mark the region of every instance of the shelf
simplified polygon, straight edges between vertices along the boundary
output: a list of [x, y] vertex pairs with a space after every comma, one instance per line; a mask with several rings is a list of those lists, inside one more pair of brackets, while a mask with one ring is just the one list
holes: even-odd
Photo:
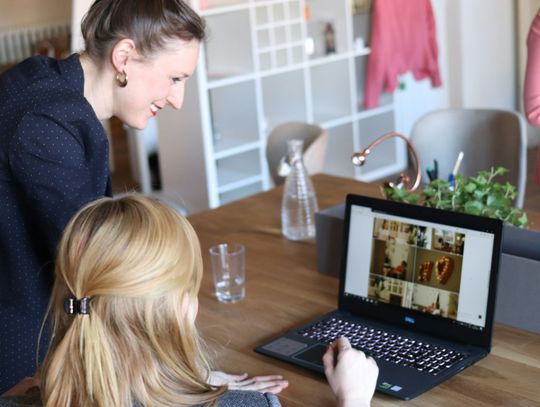
[[214, 142], [215, 159], [220, 159], [235, 155], [252, 150], [256, 150], [260, 149], [261, 145], [260, 141], [252, 141], [253, 137], [250, 133], [250, 135], [239, 136], [234, 139], [222, 140]]
[[291, 42], [293, 43], [289, 43], [278, 45], [277, 45], [270, 47], [259, 48], [256, 52], [260, 54], [263, 53], [267, 53], [280, 50], [286, 50], [290, 48], [299, 47], [303, 47], [303, 42]]
[[297, 63], [299, 64], [294, 64], [289, 66], [278, 68], [274, 68], [260, 73], [260, 78], [265, 78], [272, 77], [277, 75], [284, 74], [291, 72], [302, 70], [304, 66], [303, 64]]
[[355, 49], [354, 53], [353, 51], [354, 56], [366, 56], [370, 54], [371, 52], [371, 48], [365, 46], [358, 49]]
[[347, 60], [352, 57], [365, 56], [369, 55], [372, 49], [365, 47], [351, 52], [335, 53], [310, 59], [308, 65], [313, 66], [321, 65], [333, 63], [337, 61]]
[[257, 184], [261, 184], [262, 180], [262, 175], [257, 175], [259, 176], [254, 176], [246, 178], [241, 179], [237, 181], [225, 185], [219, 188], [219, 195], [226, 194], [235, 194], [238, 190], [248, 188], [252, 186]]
[[305, 94], [305, 86], [303, 70], [296, 70], [285, 73], [262, 78], [262, 86], [265, 126], [265, 133], [268, 133], [279, 124], [290, 121], [307, 121]]
[[255, 10], [255, 20], [254, 33], [256, 40], [255, 51], [258, 58], [259, 70], [264, 71], [284, 67], [303, 62], [304, 58], [304, 49], [303, 20], [300, 14], [300, 1], [284, 1], [277, 3], [272, 3], [265, 6], [256, 5]]
[[359, 13], [352, 16], [353, 36], [353, 41], [357, 39], [357, 38], [361, 38], [365, 45], [370, 44], [371, 38], [371, 19], [369, 13]]
[[232, 148], [241, 144], [256, 142], [259, 140], [259, 127], [257, 116], [255, 89], [255, 83], [252, 81], [213, 89], [209, 91], [210, 112], [212, 121], [212, 132], [211, 136], [215, 152], [219, 153], [229, 148]]
[[209, 81], [207, 84], [207, 89], [213, 89], [226, 86], [253, 80], [255, 79], [255, 74], [240, 75], [236, 73], [230, 72], [227, 74], [224, 73], [219, 76], [215, 74], [212, 76], [208, 74]]
[[300, 25], [304, 22], [303, 21], [302, 19], [287, 19], [289, 20], [284, 20], [258, 25], [255, 28], [256, 31], [267, 31], [274, 28], [281, 27], [285, 27], [293, 25]]
[[300, 1], [296, 0], [280, 0], [274, 1], [255, 2], [255, 26], [258, 27], [269, 25], [276, 23], [280, 24], [281, 22], [286, 21], [298, 20], [302, 18], [301, 5]]
[[270, 50], [264, 50], [258, 55], [259, 59], [259, 68], [261, 72], [261, 76], [265, 76], [282, 73], [296, 69], [301, 68], [300, 64], [303, 64], [304, 60], [304, 52], [302, 44], [293, 44], [280, 47], [276, 47]]
[[319, 123], [319, 125], [323, 128], [328, 129], [341, 126], [347, 124], [351, 123], [358, 118], [354, 115], [350, 115], [352, 116], [348, 116], [340, 117], [336, 119]]
[[200, 8], [201, 1], [196, 1], [194, 2], [199, 3], [198, 12], [201, 16], [206, 17], [218, 14], [233, 13], [240, 10], [244, 10], [249, 8], [249, 0], [208, 0], [205, 8]]
[[331, 63], [338, 61], [347, 60], [352, 54], [348, 52], [343, 52], [345, 53], [336, 53], [318, 57], [310, 59], [309, 65], [311, 66], [315, 66], [320, 65]]
[[316, 123], [324, 122], [337, 119], [341, 117], [352, 115], [351, 105], [349, 65], [347, 60], [340, 60], [332, 63], [322, 65], [318, 65], [311, 68], [311, 78], [313, 113], [313, 118]]
[[324, 172], [333, 175], [344, 177], [354, 178], [355, 174], [355, 168], [350, 159], [351, 155], [355, 151], [353, 139], [353, 130], [352, 123], [328, 129], [329, 139], [326, 156], [327, 158], [325, 163]]
[[[254, 73], [250, 21], [249, 10], [245, 9], [234, 13], [210, 15], [206, 18], [209, 28], [209, 38], [205, 45], [206, 69], [208, 77], [220, 77]], [[231, 73], [231, 64], [234, 68]], [[234, 60], [234, 64], [230, 63]]]
[[225, 204], [247, 197], [255, 194], [259, 192], [263, 191], [262, 183], [259, 181], [252, 184], [243, 187], [237, 188], [228, 192], [220, 193], [219, 198], [221, 204]]
[[262, 180], [261, 171], [261, 167], [259, 151], [248, 151], [248, 152], [217, 160], [216, 161], [218, 192], [224, 192]]
[[360, 120], [368, 118], [379, 115], [385, 113], [391, 112], [395, 109], [393, 102], [374, 108], [367, 109], [362, 106], [359, 106], [359, 110], [354, 117], [358, 120]]
[[[305, 3], [307, 11], [307, 19], [306, 24], [307, 32], [307, 36], [313, 39], [314, 45], [314, 52], [311, 58], [317, 58], [327, 54], [327, 46], [332, 43], [336, 53], [343, 53], [349, 51], [349, 45], [350, 41], [347, 32], [347, 12], [348, 2], [341, 1], [341, 2], [322, 0], [306, 0]], [[331, 27], [333, 34], [326, 34]]]

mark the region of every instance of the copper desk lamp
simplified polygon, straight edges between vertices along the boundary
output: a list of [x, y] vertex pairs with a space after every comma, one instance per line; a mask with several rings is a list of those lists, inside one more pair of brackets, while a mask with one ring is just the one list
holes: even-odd
[[366, 161], [367, 157], [378, 144], [390, 138], [397, 137], [402, 139], [406, 142], [408, 149], [414, 157], [416, 168], [416, 178], [412, 187], [409, 187], [410, 181], [410, 177], [405, 173], [400, 173], [397, 181], [395, 182], [385, 181], [382, 186], [383, 195], [387, 198], [386, 194], [383, 192], [387, 188], [406, 188], [413, 192], [419, 187], [421, 180], [421, 168], [417, 152], [410, 140], [401, 133], [392, 132], [382, 135], [369, 144], [364, 150], [353, 153], [351, 158], [352, 162], [355, 166], [363, 166]]

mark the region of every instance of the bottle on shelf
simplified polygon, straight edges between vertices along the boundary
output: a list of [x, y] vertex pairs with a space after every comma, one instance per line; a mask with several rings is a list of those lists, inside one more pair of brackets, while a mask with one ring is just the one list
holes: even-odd
[[290, 167], [290, 171], [285, 182], [282, 203], [281, 215], [282, 221], [282, 232], [285, 237], [291, 240], [307, 240], [315, 237], [315, 213], [319, 210], [314, 188], [303, 162], [303, 141], [294, 139], [288, 141], [288, 155]]
[[327, 23], [324, 30], [325, 48], [325, 54], [328, 55], [334, 53], [336, 53], [335, 38], [335, 32], [332, 23]]

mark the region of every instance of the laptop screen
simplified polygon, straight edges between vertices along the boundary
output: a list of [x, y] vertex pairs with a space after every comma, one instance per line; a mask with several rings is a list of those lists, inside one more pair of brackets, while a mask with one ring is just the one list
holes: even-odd
[[342, 280], [342, 295], [346, 302], [364, 303], [371, 310], [378, 309], [383, 314], [400, 315], [405, 324], [416, 324], [417, 320], [424, 320], [424, 325], [454, 327], [460, 330], [481, 332], [492, 328], [493, 311], [489, 306], [490, 294], [494, 294], [493, 261], [498, 262], [498, 254], [494, 253], [500, 245], [500, 222], [471, 216], [381, 200], [357, 198], [355, 202], [348, 202], [345, 268]]

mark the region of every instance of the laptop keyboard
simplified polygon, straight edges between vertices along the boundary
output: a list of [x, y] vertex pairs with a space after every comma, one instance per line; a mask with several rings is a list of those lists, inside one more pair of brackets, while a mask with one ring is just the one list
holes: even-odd
[[348, 338], [354, 348], [364, 351], [368, 355], [374, 358], [423, 371], [436, 375], [449, 368], [465, 357], [462, 353], [405, 337], [375, 329], [364, 325], [335, 318], [329, 318], [297, 331], [300, 335], [329, 344], [339, 337], [344, 336]]

